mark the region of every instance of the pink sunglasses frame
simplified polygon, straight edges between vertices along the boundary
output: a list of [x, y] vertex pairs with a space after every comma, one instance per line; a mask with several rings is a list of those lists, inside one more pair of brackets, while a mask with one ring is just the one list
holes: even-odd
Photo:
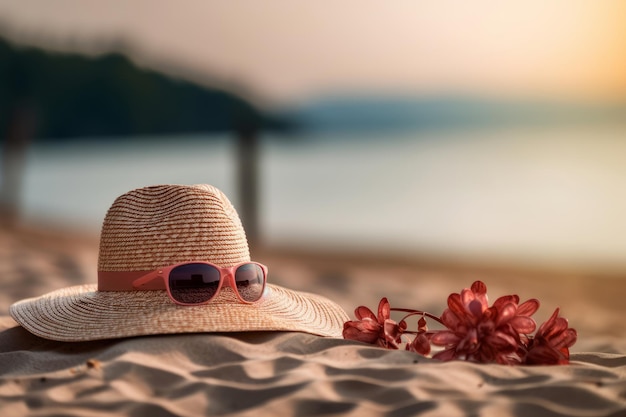
[[[137, 278], [132, 281], [132, 286], [136, 289], [141, 289], [140, 287], [158, 278], [162, 278], [169, 298], [176, 304], [187, 306], [194, 306], [208, 304], [217, 296], [225, 285], [231, 288], [238, 299], [245, 304], [253, 304], [261, 300], [265, 291], [267, 281], [268, 267], [258, 262], [243, 262], [230, 267], [222, 267], [208, 262], [200, 261], [194, 261], [192, 262], [185, 262], [167, 266], [150, 272]], [[209, 299], [200, 303], [183, 303], [173, 298], [169, 284], [169, 275], [172, 270], [177, 267], [190, 264], [200, 264], [212, 266], [218, 270], [220, 274], [220, 278], [217, 290], [213, 296]], [[263, 286], [261, 296], [256, 301], [247, 301], [242, 298], [236, 286], [235, 275], [237, 269], [242, 266], [249, 264], [259, 265], [263, 272]]]

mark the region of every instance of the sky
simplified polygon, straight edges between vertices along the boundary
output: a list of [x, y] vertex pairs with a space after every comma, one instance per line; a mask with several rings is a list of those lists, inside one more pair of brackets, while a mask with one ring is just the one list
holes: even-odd
[[626, 2], [622, 0], [510, 0], [440, 0], [436, 1], [398, 0], [386, 2], [368, 0], [310, 1], [277, 0], [239, 1], [190, 0], [184, 2], [133, 0], [99, 2], [79, 0], [0, 0], [0, 31], [23, 43], [42, 44], [63, 50], [98, 51], [122, 44], [136, 62], [190, 78], [235, 86], [271, 103], [288, 103], [319, 95], [357, 91], [375, 91], [429, 95], [467, 95], [595, 100], [623, 100], [626, 96]]

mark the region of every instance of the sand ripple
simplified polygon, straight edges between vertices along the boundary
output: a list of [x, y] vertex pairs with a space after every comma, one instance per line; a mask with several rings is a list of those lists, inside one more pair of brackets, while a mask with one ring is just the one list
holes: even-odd
[[401, 351], [388, 351], [352, 342], [297, 333], [198, 334], [141, 337], [112, 341], [70, 343], [45, 341], [17, 327], [0, 332], [0, 407], [3, 416], [103, 416], [112, 414], [126, 416], [284, 415], [289, 416], [340, 415], [431, 416], [626, 416], [626, 356], [594, 353], [575, 354], [573, 364], [565, 367], [509, 367], [458, 362], [442, 363]]

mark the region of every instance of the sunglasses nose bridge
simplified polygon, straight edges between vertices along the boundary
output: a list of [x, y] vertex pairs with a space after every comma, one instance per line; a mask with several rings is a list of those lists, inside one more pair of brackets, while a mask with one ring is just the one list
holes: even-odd
[[234, 290], [235, 291], [237, 291], [236, 284], [235, 276], [236, 270], [232, 268], [228, 268], [226, 269], [222, 269], [221, 272], [221, 276], [222, 284], [227, 286]]

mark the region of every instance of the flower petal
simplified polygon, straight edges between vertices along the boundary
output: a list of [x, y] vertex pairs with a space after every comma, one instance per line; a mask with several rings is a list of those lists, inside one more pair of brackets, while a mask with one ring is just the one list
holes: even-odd
[[505, 305], [509, 303], [513, 303], [516, 307], [519, 301], [519, 297], [516, 295], [505, 295], [507, 296], [502, 296], [497, 299], [496, 300], [493, 305], [493, 307], [500, 309]]
[[476, 298], [475, 294], [469, 289], [463, 289], [460, 295], [461, 301], [464, 306], [468, 306], [471, 302], [475, 300]]
[[461, 339], [454, 333], [450, 331], [443, 330], [438, 332], [431, 336], [430, 342], [434, 344], [440, 346], [447, 346], [457, 344]]
[[550, 343], [554, 348], [559, 349], [564, 347], [567, 348], [572, 346], [576, 342], [577, 338], [577, 333], [575, 329], [568, 328], [550, 340]]
[[464, 316], [466, 312], [464, 303], [461, 299], [461, 295], [456, 293], [451, 293], [448, 298], [448, 306], [451, 311], [459, 318]]
[[536, 328], [536, 324], [535, 320], [529, 317], [517, 315], [510, 321], [510, 325], [514, 328], [517, 333], [528, 334], [533, 332]]
[[454, 313], [453, 313], [451, 309], [446, 309], [442, 314], [441, 319], [444, 325], [450, 329], [453, 330], [460, 326], [462, 322], [458, 316]]
[[418, 332], [424, 332], [428, 331], [427, 323], [426, 319], [422, 316], [418, 321]]
[[515, 317], [516, 315], [517, 306], [513, 303], [509, 302], [498, 308], [498, 313], [497, 324], [505, 323]]
[[347, 340], [355, 340], [363, 342], [372, 344], [376, 344], [378, 337], [378, 333], [364, 332], [360, 330], [357, 327], [349, 325], [347, 326], [345, 325], [351, 322], [347, 322], [344, 326], [343, 333], [343, 338]]
[[478, 280], [473, 283], [471, 287], [471, 291], [478, 295], [479, 294], [486, 294], [487, 292], [487, 287], [482, 281]]
[[408, 326], [406, 321], [405, 320], [401, 320], [398, 324], [399, 327], [401, 332], [404, 333]]
[[487, 289], [486, 285], [481, 281], [476, 281], [472, 284], [471, 289], [475, 296], [475, 299], [481, 303], [483, 311], [488, 308], [489, 304], [488, 302]]
[[391, 342], [395, 342], [399, 343], [401, 340], [401, 336], [403, 332], [399, 325], [394, 321], [389, 319], [385, 321], [383, 328], [384, 330], [384, 336], [387, 341]]
[[427, 337], [423, 334], [418, 334], [411, 343], [407, 345], [407, 349], [414, 352], [424, 355], [429, 354], [431, 350], [431, 346], [429, 341]]
[[385, 297], [380, 300], [378, 308], [378, 320], [380, 324], [383, 324], [386, 320], [390, 318], [390, 305], [387, 298], [386, 299]]
[[479, 300], [474, 299], [469, 303], [468, 308], [469, 312], [477, 319], [480, 319], [482, 315], [483, 311], [483, 306]]
[[553, 326], [557, 316], [559, 312], [559, 308], [557, 308], [548, 320], [541, 324], [537, 332], [537, 335], [541, 335], [547, 332], [549, 328]]
[[542, 345], [544, 346], [537, 346], [533, 347], [526, 357], [525, 364], [532, 365], [553, 365], [559, 363], [562, 358], [561, 353], [556, 351], [548, 346]]
[[538, 309], [540, 305], [539, 301], [536, 299], [530, 299], [519, 305], [517, 310], [517, 314], [523, 316], [532, 316]]
[[490, 346], [497, 348], [499, 351], [504, 349], [509, 350], [512, 348], [514, 351], [517, 346], [517, 340], [511, 335], [505, 332], [496, 332], [487, 339]]
[[564, 318], [558, 317], [559, 309], [558, 307], [550, 318], [545, 322], [541, 325], [536, 335], [538, 337], [542, 337], [546, 339], [550, 339], [554, 337], [568, 328], [568, 321]]
[[358, 321], [354, 321], [351, 323], [355, 323], [353, 327], [356, 327], [362, 331], [377, 333], [379, 332], [382, 326], [376, 321], [369, 318], [365, 318], [365, 319]]
[[377, 319], [373, 312], [368, 308], [364, 306], [360, 306], [355, 309], [355, 316], [360, 320], [367, 318], [374, 320], [378, 320]]

